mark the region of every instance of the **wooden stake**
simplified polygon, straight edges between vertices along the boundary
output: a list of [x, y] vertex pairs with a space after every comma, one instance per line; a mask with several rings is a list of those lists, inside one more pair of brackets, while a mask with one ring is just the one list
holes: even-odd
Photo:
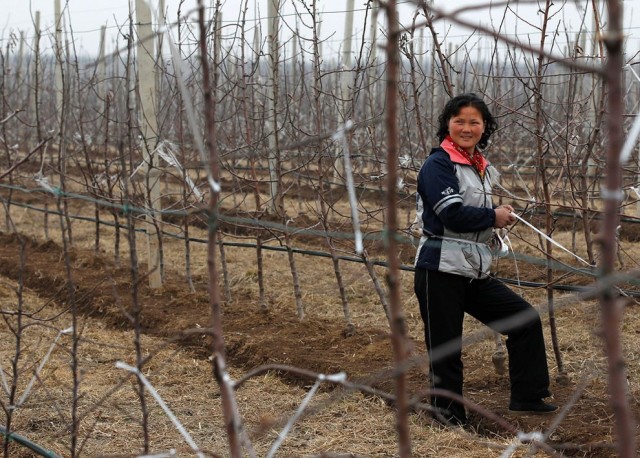
[[268, 159], [270, 182], [271, 211], [275, 214], [280, 214], [279, 173], [278, 174], [279, 161], [279, 157], [277, 137], [277, 118], [276, 114], [277, 106], [279, 50], [279, 39], [278, 41], [279, 24], [280, 0], [268, 0], [268, 30], [269, 52], [269, 82], [271, 90], [267, 98], [267, 105], [268, 109], [266, 122], [268, 135], [268, 146], [269, 152]]

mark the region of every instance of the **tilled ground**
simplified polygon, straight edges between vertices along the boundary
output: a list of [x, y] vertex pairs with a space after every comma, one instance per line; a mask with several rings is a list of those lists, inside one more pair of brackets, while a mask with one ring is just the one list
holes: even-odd
[[[183, 281], [169, 274], [161, 293], [149, 290], [144, 277], [138, 282], [135, 300], [132, 291], [132, 273], [129, 267], [116, 268], [102, 256], [79, 250], [71, 251], [69, 263], [74, 289], [68, 288], [64, 252], [58, 244], [3, 233], [0, 237], [0, 275], [24, 284], [43, 299], [77, 311], [84, 316], [98, 319], [114, 330], [130, 329], [133, 323], [131, 318], [136, 302], [140, 309], [140, 326], [145, 334], [177, 342], [196, 358], [206, 361], [211, 352], [208, 336], [193, 331], [209, 326], [210, 309], [204, 276], [194, 276], [196, 292], [190, 292]], [[277, 303], [265, 310], [260, 309], [254, 296], [245, 289], [239, 289], [223, 309], [223, 324], [229, 365], [246, 370], [265, 364], [283, 364], [325, 374], [346, 371], [352, 380], [393, 393], [393, 383], [387, 371], [393, 366], [391, 342], [387, 327], [359, 325], [349, 333], [341, 316], [298, 319], [291, 304], [285, 309]], [[574, 304], [558, 310], [559, 333], [566, 371], [571, 378], [568, 384], [554, 382], [552, 388], [557, 404], [566, 405], [580, 383], [585, 385], [562, 421], [552, 430], [551, 441], [570, 456], [613, 456], [613, 419], [607, 402], [606, 369], [597, 338], [598, 314], [595, 304]], [[513, 417], [506, 409], [508, 402], [508, 380], [494, 371], [490, 363], [491, 339], [478, 348], [465, 350], [465, 392], [475, 403], [503, 417], [521, 431], [546, 430], [556, 417]], [[424, 364], [419, 362], [408, 371], [407, 388], [411, 396], [423, 399], [426, 382]], [[501, 426], [477, 414], [471, 414], [478, 439], [509, 436]], [[633, 408], [638, 413], [638, 367], [631, 351], [629, 371]], [[625, 343], [631, 348], [640, 332], [640, 319], [627, 314]], [[298, 374], [280, 372], [281, 379], [298, 387], [308, 386], [311, 382]], [[411, 342], [412, 356], [423, 356], [423, 343], [419, 337]], [[551, 350], [549, 356], [553, 376], [558, 376]]]

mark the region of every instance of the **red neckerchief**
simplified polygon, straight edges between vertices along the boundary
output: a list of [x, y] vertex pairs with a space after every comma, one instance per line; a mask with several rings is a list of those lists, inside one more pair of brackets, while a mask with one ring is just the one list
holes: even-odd
[[454, 142], [448, 134], [441, 144], [441, 146], [451, 155], [452, 150], [461, 155], [465, 162], [473, 166], [482, 178], [484, 177], [484, 173], [488, 164], [486, 160], [479, 150], [475, 147], [473, 154], [470, 154], [464, 149]]

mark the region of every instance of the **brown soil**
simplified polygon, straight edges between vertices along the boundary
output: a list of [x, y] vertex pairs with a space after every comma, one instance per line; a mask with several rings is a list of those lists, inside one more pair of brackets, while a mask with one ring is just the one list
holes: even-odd
[[[210, 370], [211, 342], [207, 331], [211, 315], [204, 247], [192, 244], [193, 293], [185, 278], [182, 241], [165, 238], [165, 284], [159, 292], [148, 289], [145, 260], [142, 251], [135, 297], [124, 229], [121, 235], [121, 264], [115, 263], [113, 229], [102, 227], [100, 253], [93, 251], [94, 224], [74, 221], [74, 247], [68, 250], [71, 286], [62, 243], [43, 239], [43, 215], [13, 206], [12, 219], [20, 235], [0, 233], [0, 286], [9, 285], [7, 294], [0, 294], [2, 309], [14, 310], [17, 287], [22, 282], [37, 310], [29, 318], [38, 322], [42, 313], [68, 318], [74, 310], [81, 321], [101, 330], [86, 341], [100, 343], [81, 364], [81, 372], [98, 365], [101, 374], [84, 382], [82, 401], [88, 404], [82, 432], [90, 438], [82, 456], [131, 456], [140, 452], [140, 421], [136, 397], [126, 397], [126, 405], [106, 395], [119, 382], [112, 373], [115, 360], [136, 361], [129, 344], [136, 306], [149, 360], [144, 367], [154, 374], [167, 403], [181, 406], [180, 416], [205, 449], [224, 456], [226, 440], [215, 382]], [[345, 371], [350, 381], [393, 394], [393, 354], [388, 323], [366, 270], [359, 264], [341, 262], [354, 328], [346, 325], [330, 259], [296, 255], [306, 315], [298, 319], [286, 253], [265, 252], [266, 309], [259, 306], [255, 249], [231, 248], [226, 249], [231, 300], [223, 302], [223, 327], [228, 362], [236, 379], [261, 365], [279, 364], [323, 374]], [[493, 339], [490, 334], [465, 348], [465, 396], [485, 409], [495, 413], [519, 432], [549, 431], [552, 447], [567, 456], [614, 457], [614, 421], [607, 394], [607, 368], [599, 335], [599, 310], [595, 303], [557, 292], [554, 297], [559, 348], [565, 369], [560, 375], [554, 356], [548, 325], [545, 329], [555, 402], [568, 410], [555, 426], [556, 417], [514, 416], [508, 412], [508, 377], [496, 373], [492, 365]], [[396, 456], [397, 444], [393, 404], [374, 395], [361, 396], [324, 384], [321, 389], [322, 401], [284, 444], [280, 456], [322, 456], [322, 452], [341, 451], [357, 456]], [[285, 369], [271, 372], [237, 390], [238, 400], [251, 439], [261, 457], [314, 381]], [[414, 456], [499, 456], [515, 437], [499, 424], [474, 411], [470, 431], [443, 429], [417, 408], [410, 417]], [[70, 376], [62, 374], [69, 361], [62, 359], [42, 377], [41, 401], [16, 418], [14, 429], [64, 455], [68, 447], [68, 418], [47, 408], [48, 397], [58, 395], [51, 384], [68, 388], [55, 399], [69, 408]], [[423, 400], [427, 385], [422, 325], [413, 295], [411, 272], [402, 272], [402, 304], [409, 334], [412, 364], [407, 373], [407, 390], [412, 400]], [[636, 348], [640, 345], [640, 316], [632, 303], [627, 309], [622, 333], [632, 405], [636, 417], [639, 410], [640, 370]], [[510, 256], [497, 263], [497, 276], [546, 283], [546, 265], [514, 261]], [[255, 242], [255, 230], [224, 224], [225, 241]], [[548, 324], [546, 289], [521, 289], [517, 291], [539, 308]], [[519, 254], [538, 256], [526, 241], [533, 241], [531, 233], [517, 227], [511, 238]], [[156, 443], [171, 449], [179, 440], [168, 421], [156, 427]], [[592, 277], [559, 271], [554, 274], [562, 285], [591, 285]], [[295, 235], [295, 247], [326, 250], [324, 241], [309, 235]], [[559, 217], [554, 235], [569, 247], [573, 223]], [[6, 325], [0, 350], [5, 362], [16, 345]], [[205, 238], [206, 225], [193, 216], [191, 236]], [[92, 208], [85, 203], [70, 201], [71, 212], [91, 216]], [[317, 222], [312, 215], [298, 214], [295, 226], [312, 228]], [[50, 216], [48, 232], [53, 240], [61, 241], [57, 217]], [[373, 258], [384, 259], [383, 244], [371, 242], [366, 248]], [[484, 329], [471, 319], [464, 324], [467, 336], [478, 336]], [[624, 241], [635, 241], [636, 224], [623, 224]], [[638, 247], [625, 243], [625, 258], [629, 264], [638, 257]], [[401, 262], [411, 264], [414, 247], [401, 245]], [[22, 202], [42, 205], [45, 196], [33, 193]], [[225, 216], [257, 216], [248, 210], [225, 210]], [[564, 263], [576, 261], [556, 252]], [[385, 268], [376, 270], [383, 284]], [[137, 245], [141, 252], [145, 239], [141, 235]], [[164, 348], [169, 348], [171, 357], [161, 356]], [[5, 314], [7, 323], [12, 323], [13, 315]], [[23, 450], [11, 456], [29, 456]], [[208, 423], [216, 425], [213, 430], [201, 425]], [[113, 222], [106, 213], [102, 221]], [[521, 448], [514, 456], [528, 453]], [[178, 217], [171, 222], [182, 225]]]
[[[324, 374], [347, 371], [349, 378], [393, 393], [393, 383], [385, 373], [392, 365], [392, 349], [387, 327], [358, 324], [354, 333], [347, 333], [344, 318], [312, 315], [300, 321], [293, 312], [291, 304], [287, 304], [288, 312], [276, 303], [262, 311], [256, 304], [256, 298], [245, 289], [236, 288], [232, 302], [224, 304], [224, 328], [229, 364], [246, 370], [265, 364], [284, 364]], [[64, 253], [58, 244], [3, 233], [0, 237], [0, 275], [23, 283], [45, 300], [69, 308], [73, 305], [86, 316], [98, 319], [112, 329], [129, 329], [132, 323], [123, 317], [132, 311], [130, 268], [116, 268], [102, 256], [89, 251], [72, 250], [70, 260], [74, 289], [70, 290], [66, 281]], [[196, 276], [196, 293], [189, 292], [182, 278], [171, 273], [160, 294], [149, 289], [144, 278], [139, 282], [137, 300], [141, 309], [141, 327], [145, 334], [177, 342], [195, 357], [204, 360], [210, 355], [209, 338], [184, 331], [203, 328], [210, 309], [205, 278]], [[556, 446], [570, 456], [614, 456], [611, 412], [606, 402], [606, 379], [602, 373], [602, 361], [591, 368], [595, 372], [570, 412], [551, 437]], [[487, 363], [486, 357], [482, 360], [472, 358], [465, 362], [465, 388], [471, 399], [485, 408], [504, 416], [522, 431], [538, 430], [550, 424], [551, 418], [510, 416], [507, 409], [508, 380], [496, 374]], [[570, 337], [563, 348], [569, 373], [575, 378], [585, 376], [583, 364], [599, 350], [582, 341], [583, 336], [574, 342]], [[476, 433], [480, 439], [508, 435], [503, 428], [477, 414], [472, 414]], [[408, 373], [408, 393], [421, 398], [427, 380], [418, 363]], [[594, 305], [587, 305], [591, 313], [585, 314], [579, 307], [560, 310], [560, 315], [582, 313], [581, 320], [591, 321], [580, 325], [592, 329], [598, 325]], [[580, 379], [565, 385], [556, 382], [553, 387], [556, 402], [563, 404], [568, 401]], [[300, 387], [308, 386], [310, 380], [280, 371], [281, 379]], [[421, 355], [424, 347], [419, 332], [414, 329], [413, 355]], [[636, 320], [629, 325], [636, 333], [640, 332], [640, 322]], [[561, 331], [561, 335], [572, 334], [570, 321]], [[24, 266], [20, 262], [20, 244], [24, 244]], [[528, 273], [521, 270], [521, 278], [526, 279]], [[637, 413], [638, 404], [635, 400], [632, 406]], [[629, 369], [637, 374], [638, 367]]]

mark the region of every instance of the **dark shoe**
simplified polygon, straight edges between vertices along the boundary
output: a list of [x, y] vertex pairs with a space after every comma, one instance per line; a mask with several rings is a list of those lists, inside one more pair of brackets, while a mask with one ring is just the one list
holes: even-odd
[[541, 399], [534, 401], [511, 401], [509, 407], [509, 411], [518, 414], [549, 414], [554, 412], [559, 408], [555, 405], [547, 403]]

